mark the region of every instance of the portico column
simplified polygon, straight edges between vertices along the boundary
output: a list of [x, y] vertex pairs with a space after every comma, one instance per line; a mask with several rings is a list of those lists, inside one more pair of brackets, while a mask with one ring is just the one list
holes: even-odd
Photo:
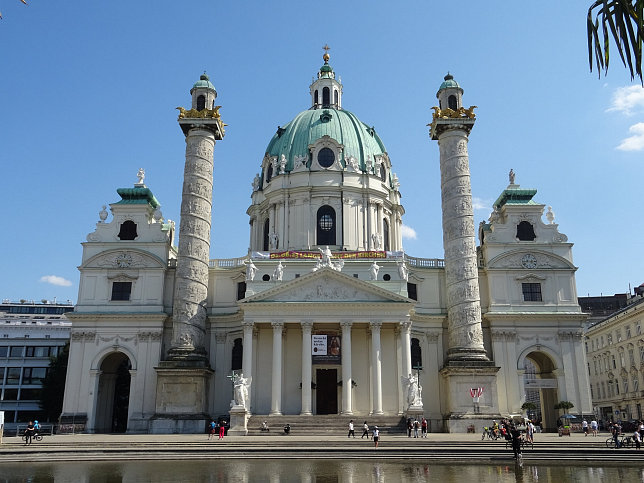
[[306, 321], [301, 322], [302, 332], [302, 374], [301, 378], [302, 382], [302, 392], [301, 415], [312, 415], [311, 407], [312, 405], [311, 391], [312, 369], [311, 336], [312, 332], [313, 322]]
[[271, 415], [281, 415], [281, 390], [282, 368], [282, 335], [284, 326], [284, 322], [272, 322], [271, 324], [273, 328], [273, 343], [272, 366], [272, 382]]
[[352, 371], [351, 348], [351, 331], [352, 323], [348, 321], [344, 321], [340, 323], [342, 330], [342, 369], [343, 395], [342, 414], [351, 415], [352, 414]]
[[411, 339], [410, 335], [411, 327], [411, 321], [407, 320], [400, 323], [400, 331], [402, 350], [402, 362], [403, 376], [407, 376], [412, 373], [411, 358]]
[[253, 334], [254, 322], [242, 322], [243, 330], [243, 348], [242, 371], [245, 377], [248, 378], [252, 377], [252, 365], [253, 343]]
[[372, 339], [372, 345], [371, 349], [372, 353], [372, 372], [373, 394], [373, 407], [372, 414], [378, 415], [383, 414], [382, 407], [382, 395], [381, 372], [381, 350], [380, 331], [382, 324], [381, 322], [370, 322], [370, 326]]

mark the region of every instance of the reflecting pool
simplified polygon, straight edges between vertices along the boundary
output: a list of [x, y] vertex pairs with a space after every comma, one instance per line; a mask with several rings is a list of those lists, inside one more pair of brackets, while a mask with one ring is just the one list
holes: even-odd
[[286, 459], [239, 459], [229, 460], [207, 459], [185, 459], [178, 461], [164, 460], [142, 461], [77, 462], [8, 464], [0, 464], [0, 482], [94, 482], [98, 483], [163, 482], [307, 482], [315, 483], [404, 482], [439, 481], [443, 483], [520, 482], [556, 483], [563, 482], [626, 482], [631, 483], [644, 482], [644, 467], [568, 466], [517, 465], [513, 463], [496, 465], [440, 464], [411, 461], [336, 460]]

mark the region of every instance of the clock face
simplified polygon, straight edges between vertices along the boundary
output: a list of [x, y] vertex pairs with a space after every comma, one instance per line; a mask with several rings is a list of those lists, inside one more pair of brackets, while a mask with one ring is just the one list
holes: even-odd
[[535, 256], [531, 254], [527, 254], [522, 257], [521, 262], [522, 266], [525, 268], [529, 269], [533, 269], [537, 267], [537, 260]]

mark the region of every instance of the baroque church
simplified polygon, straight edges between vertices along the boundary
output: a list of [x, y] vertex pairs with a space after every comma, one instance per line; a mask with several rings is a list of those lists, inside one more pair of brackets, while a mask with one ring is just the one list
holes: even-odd
[[440, 84], [428, 135], [440, 154], [440, 165], [444, 251], [426, 259], [403, 252], [401, 183], [394, 171], [395, 153], [388, 153], [379, 135], [344, 106], [343, 89], [325, 53], [324, 62], [311, 86], [308, 108], [277, 129], [261, 158], [261, 171], [254, 177], [247, 214], [250, 222], [250, 249], [235, 259], [210, 259], [213, 164], [215, 144], [226, 136], [214, 86], [205, 74], [192, 86], [190, 109], [179, 108], [178, 122], [187, 142], [179, 227], [163, 217], [159, 202], [145, 183], [142, 169], [134, 186], [116, 190], [120, 198], [99, 213], [99, 222], [83, 244], [78, 301], [73, 313], [68, 372], [61, 423], [74, 431], [147, 433], [202, 432], [209, 418], [228, 415], [232, 434], [246, 434], [250, 416], [302, 418], [336, 414], [357, 419], [427, 417], [432, 432], [478, 430], [495, 418], [525, 414], [521, 406], [527, 401], [536, 401], [536, 418], [552, 430], [559, 415], [553, 406], [560, 400], [571, 401], [579, 414], [592, 414], [581, 327], [586, 318], [578, 304], [571, 244], [555, 222], [552, 211], [534, 199], [537, 191], [516, 185], [514, 171], [492, 206], [489, 221], [474, 225], [467, 143], [477, 115], [463, 104], [463, 90], [450, 74]]

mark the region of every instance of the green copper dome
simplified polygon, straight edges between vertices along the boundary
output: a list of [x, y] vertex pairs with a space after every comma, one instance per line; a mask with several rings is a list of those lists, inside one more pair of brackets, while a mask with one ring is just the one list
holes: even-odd
[[439, 90], [439, 91], [446, 88], [460, 88], [459, 84], [455, 81], [452, 75], [448, 73], [444, 78], [444, 82], [440, 85]]
[[200, 76], [200, 80], [196, 82], [193, 86], [193, 89], [198, 88], [209, 88], [213, 90], [215, 90], [215, 86], [210, 82], [209, 77], [208, 75], [204, 73]]
[[344, 146], [343, 152], [340, 160], [343, 166], [346, 166], [346, 159], [352, 156], [358, 161], [361, 169], [366, 170], [366, 162], [368, 155], [375, 161], [375, 156], [386, 153], [385, 147], [374, 128], [370, 127], [358, 119], [356, 115], [344, 109], [325, 108], [321, 109], [312, 109], [299, 113], [291, 122], [280, 128], [271, 140], [266, 150], [268, 155], [280, 158], [283, 153], [287, 159], [286, 172], [293, 170], [295, 156], [305, 156], [309, 157], [307, 166], [310, 166], [309, 145], [313, 144], [319, 139], [327, 135]]

